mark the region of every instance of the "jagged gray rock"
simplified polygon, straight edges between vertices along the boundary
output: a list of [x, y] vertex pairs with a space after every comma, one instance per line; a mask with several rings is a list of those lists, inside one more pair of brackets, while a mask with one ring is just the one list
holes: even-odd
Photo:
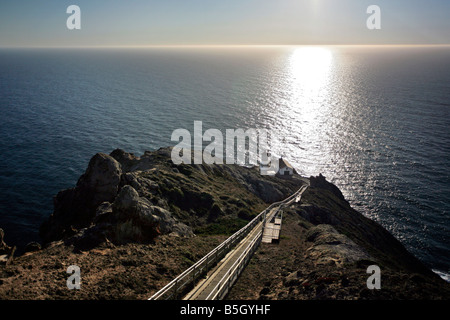
[[339, 266], [348, 263], [360, 260], [369, 260], [371, 259], [370, 255], [366, 253], [364, 249], [357, 245], [346, 236], [338, 232], [333, 226], [326, 224], [321, 224], [309, 229], [306, 235], [307, 239], [313, 243], [311, 247], [307, 250], [309, 257], [315, 260], [316, 265], [325, 264], [335, 264]]
[[116, 232], [115, 239], [119, 242], [123, 242], [127, 240], [140, 241], [150, 240], [157, 234], [168, 234], [174, 232], [180, 236], [193, 236], [192, 229], [174, 219], [169, 211], [163, 208], [153, 205], [148, 199], [141, 197], [133, 187], [129, 185], [125, 185], [120, 192], [113, 204], [113, 211], [117, 219]]
[[93, 219], [98, 206], [104, 202], [112, 202], [117, 194], [119, 187], [120, 179], [122, 172], [120, 163], [110, 156], [102, 153], [97, 153], [90, 161], [87, 170], [79, 179], [75, 188], [60, 191], [54, 199], [54, 211], [47, 221], [42, 224], [40, 230], [40, 235], [45, 243], [60, 239], [72, 235], [82, 228], [89, 226]]

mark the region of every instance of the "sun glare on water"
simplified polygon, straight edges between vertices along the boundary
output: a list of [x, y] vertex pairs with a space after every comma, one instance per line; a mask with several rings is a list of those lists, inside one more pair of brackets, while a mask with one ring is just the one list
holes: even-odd
[[[309, 153], [314, 153], [316, 148], [328, 148], [329, 146], [322, 141], [322, 125], [328, 116], [330, 111], [330, 103], [329, 99], [332, 74], [333, 58], [333, 54], [331, 50], [325, 47], [296, 47], [290, 54], [286, 62], [286, 84], [285, 91], [287, 94], [284, 101], [280, 102], [281, 109], [279, 109], [281, 115], [290, 115], [281, 117], [277, 129], [283, 137], [283, 148], [287, 154], [292, 154], [294, 158], [303, 159], [302, 153], [306, 151]], [[312, 173], [316, 170], [314, 163], [308, 163], [306, 160], [300, 165]]]
[[296, 90], [301, 90], [306, 95], [318, 94], [321, 89], [325, 86], [327, 81], [328, 81], [332, 59], [332, 55], [330, 50], [322, 47], [303, 47], [295, 50], [292, 54], [290, 58], [291, 76]]

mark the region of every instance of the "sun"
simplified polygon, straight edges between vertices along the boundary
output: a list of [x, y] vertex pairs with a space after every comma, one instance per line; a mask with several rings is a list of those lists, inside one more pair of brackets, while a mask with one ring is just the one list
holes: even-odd
[[332, 59], [332, 54], [329, 49], [322, 47], [303, 47], [295, 49], [290, 58], [290, 65], [292, 81], [296, 87], [306, 94], [315, 92], [321, 89], [328, 79], [329, 77], [330, 67]]

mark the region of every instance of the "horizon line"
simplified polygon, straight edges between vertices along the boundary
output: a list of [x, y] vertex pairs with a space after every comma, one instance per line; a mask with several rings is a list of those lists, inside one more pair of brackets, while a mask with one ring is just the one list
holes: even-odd
[[222, 48], [245, 47], [253, 48], [276, 47], [297, 47], [306, 46], [329, 47], [437, 47], [450, 46], [450, 44], [196, 44], [191, 44], [187, 45], [179, 44], [172, 44], [168, 45], [95, 45], [63, 46], [26, 46], [20, 45], [4, 46], [0, 46], [0, 49], [130, 49], [163, 48]]

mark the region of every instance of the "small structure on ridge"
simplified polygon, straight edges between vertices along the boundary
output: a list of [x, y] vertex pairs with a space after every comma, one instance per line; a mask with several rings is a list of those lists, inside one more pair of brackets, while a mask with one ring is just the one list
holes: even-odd
[[279, 166], [277, 174], [279, 176], [292, 176], [295, 172], [296, 174], [295, 170], [290, 163], [286, 160], [282, 158], [280, 158], [279, 161]]

